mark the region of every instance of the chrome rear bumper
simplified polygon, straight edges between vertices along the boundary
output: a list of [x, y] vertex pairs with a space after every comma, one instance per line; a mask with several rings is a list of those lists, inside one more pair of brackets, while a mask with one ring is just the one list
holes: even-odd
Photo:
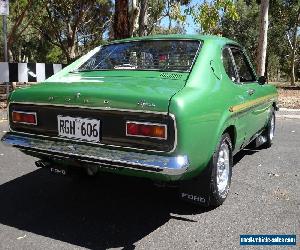
[[54, 140], [48, 138], [36, 137], [11, 133], [6, 133], [1, 140], [6, 144], [27, 151], [41, 157], [46, 157], [69, 158], [80, 162], [87, 163], [96, 164], [100, 167], [110, 166], [116, 168], [124, 168], [137, 170], [141, 171], [161, 173], [167, 175], [180, 175], [186, 172], [189, 165], [187, 156], [166, 156], [118, 150], [105, 148], [96, 145], [76, 144], [72, 141]]

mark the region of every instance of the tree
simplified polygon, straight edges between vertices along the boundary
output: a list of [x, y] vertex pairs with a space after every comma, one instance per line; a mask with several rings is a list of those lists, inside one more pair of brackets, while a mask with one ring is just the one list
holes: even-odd
[[148, 17], [147, 11], [148, 7], [148, 0], [140, 0], [140, 4], [139, 21], [139, 27], [138, 34], [139, 36], [143, 36], [147, 35], [147, 31]]
[[[284, 0], [270, 0], [269, 13], [268, 40], [266, 58], [266, 68], [265, 70], [268, 78], [274, 81], [279, 81], [283, 78], [290, 77], [292, 48], [291, 47], [295, 27], [300, 26], [296, 24], [297, 12], [299, 8], [299, 3], [295, 0], [288, 1]], [[237, 41], [247, 49], [253, 62], [255, 62], [258, 53], [257, 38], [259, 35], [259, 14], [260, 6], [256, 0], [248, 0], [244, 1], [236, 1], [236, 8], [239, 19], [235, 20], [225, 17], [222, 20], [220, 24], [222, 35]], [[299, 68], [297, 48], [299, 48], [299, 34], [298, 32], [295, 58], [295, 74]]]
[[9, 59], [11, 61], [16, 61], [21, 58], [14, 52], [13, 47], [16, 48], [16, 46], [14, 46], [25, 32], [29, 29], [34, 20], [39, 17], [40, 10], [41, 6], [41, 1], [25, 0], [14, 0], [10, 2], [10, 14], [8, 17], [9, 25], [8, 42], [7, 47], [8, 45]]
[[[291, 65], [290, 69], [291, 81], [291, 85], [294, 86], [295, 84], [295, 72], [296, 54], [298, 33], [298, 28], [300, 24], [300, 5], [297, 10], [296, 19], [294, 23], [294, 27], [292, 28], [293, 32], [292, 39], [292, 43], [290, 40], [291, 54]], [[288, 39], [290, 39], [289, 36]]]
[[171, 30], [172, 21], [176, 21], [176, 26], [186, 20], [186, 15], [181, 13], [181, 7], [186, 6], [192, 1], [190, 0], [126, 0], [115, 0], [115, 11], [113, 29], [113, 39], [120, 39], [135, 36], [143, 36], [155, 33], [160, 29], [160, 21], [164, 18], [169, 18], [169, 30]]
[[115, 11], [114, 16], [113, 31], [113, 35], [114, 39], [118, 39], [127, 38], [131, 36], [130, 31], [130, 24], [129, 20], [130, 18], [128, 8], [128, 4], [129, 6], [128, 0], [115, 0]]
[[259, 28], [259, 33], [258, 46], [257, 65], [257, 74], [260, 76], [264, 75], [265, 73], [266, 58], [267, 44], [268, 23], [268, 21], [269, 0], [262, 0], [260, 9]]
[[[65, 1], [57, 0], [51, 0], [49, 1], [43, 0], [43, 4], [45, 11], [43, 17], [35, 23], [35, 26], [47, 41], [60, 48], [66, 58], [68, 63], [72, 62], [80, 53], [79, 48], [79, 41], [83, 41], [85, 42], [89, 35], [93, 36], [97, 33], [97, 38], [101, 41], [104, 32], [108, 25], [107, 22], [110, 18], [111, 12], [111, 4], [109, 1], [99, 0], [63, 0]], [[85, 34], [85, 29], [92, 30], [95, 34]]]
[[250, 56], [252, 62], [255, 62], [255, 58], [257, 53], [257, 44], [258, 30], [257, 26], [259, 13], [259, 6], [255, 0], [251, 0], [246, 3], [246, 1], [237, 1], [236, 6], [236, 11], [239, 18], [237, 19], [233, 19], [229, 17], [225, 16], [221, 21], [220, 26], [220, 33], [224, 36], [234, 40], [238, 42], [244, 46], [247, 50]]
[[298, 47], [298, 40], [299, 34], [298, 32], [299, 22], [300, 2], [297, 0], [270, 0], [270, 19], [269, 38], [268, 53], [276, 54], [278, 58], [279, 64], [278, 71], [283, 72], [290, 79], [291, 85], [295, 85], [296, 72], [297, 66], [299, 70], [299, 64], [297, 64]]
[[224, 18], [234, 20], [238, 20], [239, 16], [238, 16], [235, 3], [231, 0], [214, 0], [210, 2], [204, 1], [202, 4], [197, 4], [191, 8], [191, 13], [194, 17], [194, 21], [199, 27], [199, 32], [207, 34], [221, 34], [221, 23]]

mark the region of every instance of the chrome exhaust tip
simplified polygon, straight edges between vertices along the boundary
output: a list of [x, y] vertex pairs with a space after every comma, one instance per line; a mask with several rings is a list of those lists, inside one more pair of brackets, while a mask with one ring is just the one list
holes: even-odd
[[35, 162], [36, 167], [41, 168], [48, 167], [50, 164], [47, 162], [45, 162], [41, 160]]

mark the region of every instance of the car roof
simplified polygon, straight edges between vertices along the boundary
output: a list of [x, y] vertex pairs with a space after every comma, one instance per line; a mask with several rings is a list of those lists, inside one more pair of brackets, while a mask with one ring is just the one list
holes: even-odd
[[238, 43], [230, 39], [221, 36], [211, 35], [195, 35], [175, 34], [171, 34], [169, 35], [158, 35], [148, 36], [138, 37], [134, 37], [118, 40], [114, 40], [109, 42], [109, 44], [115, 43], [126, 42], [134, 41], [149, 40], [191, 40], [210, 41], [217, 41], [226, 44], [234, 44], [239, 45]]

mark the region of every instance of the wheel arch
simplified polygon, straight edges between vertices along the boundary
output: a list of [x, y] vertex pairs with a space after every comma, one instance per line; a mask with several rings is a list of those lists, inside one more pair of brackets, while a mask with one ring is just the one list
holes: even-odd
[[227, 133], [229, 134], [231, 140], [232, 146], [232, 151], [234, 151], [235, 150], [236, 140], [237, 135], [236, 128], [234, 125], [231, 125], [229, 126], [224, 130], [222, 134]]
[[276, 112], [277, 111], [279, 110], [279, 107], [278, 107], [276, 102], [274, 102], [276, 101], [272, 102], [272, 106]]

